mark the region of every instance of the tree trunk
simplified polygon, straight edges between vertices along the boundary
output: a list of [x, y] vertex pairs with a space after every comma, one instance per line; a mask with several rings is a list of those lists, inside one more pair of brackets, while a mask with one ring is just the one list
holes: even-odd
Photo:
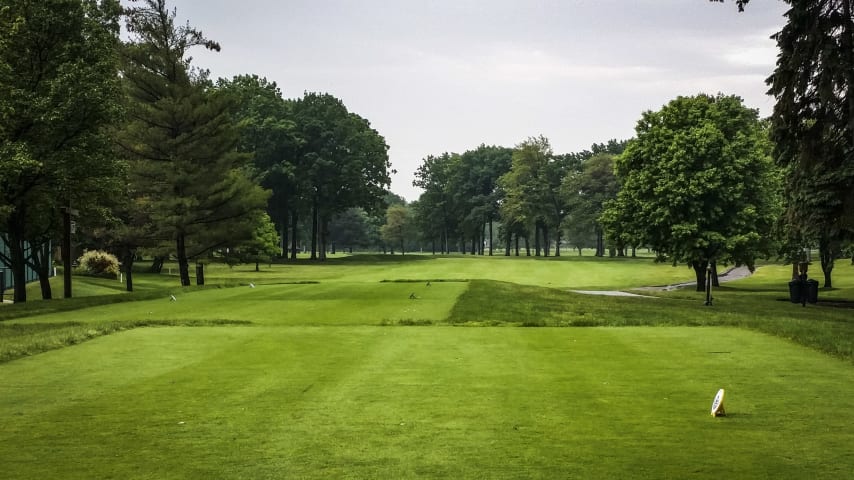
[[285, 215], [285, 218], [282, 222], [280, 228], [280, 252], [281, 258], [288, 259], [288, 232], [287, 223], [288, 225], [287, 215]]
[[161, 274], [163, 266], [165, 262], [165, 256], [154, 256], [151, 267], [149, 269], [149, 273]]
[[515, 236], [515, 256], [518, 257], [520, 256], [520, 249], [519, 240], [519, 236], [517, 233]]
[[527, 234], [524, 238], [525, 242], [525, 244], [526, 256], [530, 257], [531, 255], [530, 244], [529, 239]]
[[711, 265], [711, 270], [712, 286], [718, 288], [716, 287], [720, 287], [720, 285], [717, 268], [716, 261], [712, 261], [710, 267]]
[[288, 258], [288, 234], [289, 212], [287, 197], [285, 196], [280, 205], [281, 209], [278, 216], [279, 223], [281, 227], [280, 233], [281, 237], [280, 239], [281, 249], [281, 258], [286, 259]]
[[27, 301], [26, 284], [26, 258], [22, 239], [17, 235], [17, 231], [10, 231], [7, 236], [8, 240], [7, 245], [11, 262], [9, 266], [12, 272], [13, 288], [13, 301], [16, 303], [23, 303]]
[[560, 257], [561, 255], [560, 251], [561, 237], [561, 233], [562, 233], [560, 228], [558, 228], [556, 236], [555, 251], [555, 257]]
[[316, 195], [315, 196], [312, 203], [312, 218], [311, 241], [311, 249], [310, 260], [317, 260], [317, 251], [319, 230], [318, 217], [318, 203]]
[[511, 256], [512, 242], [512, 236], [513, 238], [512, 232], [508, 227], [507, 229], [505, 243], [505, 256]]
[[186, 252], [186, 239], [184, 233], [178, 233], [176, 241], [176, 252], [179, 265], [179, 271], [181, 286], [187, 287], [191, 285], [190, 281], [189, 272], [188, 260]]
[[293, 261], [297, 259], [297, 240], [298, 224], [299, 216], [298, 211], [294, 210], [291, 216], [291, 246], [290, 257]]
[[132, 270], [136, 252], [132, 249], [128, 249], [125, 253], [122, 258], [122, 270], [124, 271], [126, 287], [126, 291], [133, 292], [133, 285]]
[[535, 256], [540, 258], [541, 254], [541, 245], [540, 241], [541, 237], [540, 232], [541, 234], [541, 228], [539, 224], [536, 224], [534, 229], [535, 239], [534, 238], [535, 246]]
[[31, 265], [38, 275], [42, 297], [44, 300], [52, 299], [52, 289], [50, 283], [50, 259], [51, 253], [50, 242], [46, 241], [37, 247], [32, 246], [30, 251], [32, 260]]
[[708, 265], [708, 261], [692, 261], [692, 268], [694, 269], [696, 278], [696, 292], [704, 292], [706, 284], [706, 270]]
[[577, 246], [578, 254], [579, 257], [583, 256], [582, 255], [583, 250], [582, 246]]
[[488, 222], [489, 236], [489, 256], [493, 256], [493, 221], [491, 217]]
[[821, 266], [824, 276], [824, 288], [828, 289], [832, 288], [832, 280], [831, 276], [835, 261], [834, 262], [835, 253], [832, 248], [829, 241], [823, 239], [820, 243], [819, 255], [821, 262]]
[[548, 225], [544, 224], [542, 227], [543, 241], [543, 249], [545, 257], [549, 257], [550, 253], [550, 245], [549, 230]]
[[328, 239], [328, 229], [329, 219], [325, 216], [320, 219], [320, 250], [319, 254], [321, 260], [325, 261], [327, 259]]
[[631, 256], [632, 258], [636, 258], [636, 247], [633, 246], [631, 249]]

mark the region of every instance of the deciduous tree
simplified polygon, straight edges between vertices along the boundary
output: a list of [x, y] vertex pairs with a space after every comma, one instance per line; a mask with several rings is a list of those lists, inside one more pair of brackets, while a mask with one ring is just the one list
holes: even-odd
[[[722, 95], [712, 96], [702, 94], [692, 97], [679, 97], [655, 112], [645, 112], [636, 127], [637, 136], [617, 160], [617, 174], [622, 184], [617, 201], [610, 204], [608, 209], [616, 212], [602, 218], [624, 223], [606, 225], [606, 229], [639, 245], [647, 245], [674, 262], [686, 262], [695, 269], [698, 290], [704, 289], [706, 267], [717, 262], [732, 262], [754, 268], [755, 258], [775, 250], [769, 236], [780, 213], [779, 175], [771, 160], [767, 134], [758, 118], [757, 112], [744, 106], [739, 97]], [[623, 216], [618, 211], [631, 212]]]
[[[118, 21], [120, 10], [118, 1], [45, 0], [4, 2], [0, 10], [0, 214], [4, 241], [9, 245], [10, 255], [2, 261], [11, 267], [15, 283], [14, 298], [16, 302], [26, 301], [25, 265], [28, 261], [39, 270], [44, 298], [51, 296], [47, 275], [47, 244], [58, 237], [61, 207], [75, 206], [89, 217], [98, 213], [104, 201], [118, 184], [114, 180], [122, 170], [111, 154], [108, 127], [118, 119], [120, 91], [117, 72]], [[24, 243], [29, 242], [32, 251], [43, 255], [26, 258]], [[65, 258], [66, 268], [70, 268], [70, 259]]]

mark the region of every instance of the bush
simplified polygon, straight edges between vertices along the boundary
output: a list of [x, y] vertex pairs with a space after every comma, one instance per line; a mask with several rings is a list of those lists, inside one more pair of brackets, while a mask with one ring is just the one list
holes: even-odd
[[77, 272], [86, 275], [114, 278], [118, 276], [119, 272], [119, 260], [113, 255], [104, 251], [95, 250], [91, 251], [87, 251], [77, 260], [78, 266]]

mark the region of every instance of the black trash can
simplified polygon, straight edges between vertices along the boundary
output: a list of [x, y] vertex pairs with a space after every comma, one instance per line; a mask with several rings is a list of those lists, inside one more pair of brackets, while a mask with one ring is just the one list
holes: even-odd
[[204, 272], [204, 268], [203, 264], [197, 264], [196, 267], [196, 281], [197, 285], [204, 285], [205, 283]]
[[817, 303], [818, 299], [818, 295], [819, 281], [812, 279], [810, 279], [805, 282], [806, 284], [806, 289], [807, 301], [812, 304]]
[[794, 280], [789, 282], [790, 302], [796, 304], [801, 303], [801, 299], [803, 284], [800, 280]]

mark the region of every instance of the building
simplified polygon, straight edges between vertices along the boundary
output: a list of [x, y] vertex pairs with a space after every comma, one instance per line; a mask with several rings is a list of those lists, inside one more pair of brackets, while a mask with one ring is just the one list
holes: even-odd
[[[11, 299], [12, 295], [12, 290], [14, 286], [14, 281], [11, 268], [3, 262], [0, 262], [0, 288], [3, 288], [3, 300]], [[0, 240], [0, 259], [5, 258], [9, 258], [10, 254], [8, 247], [1, 237]], [[38, 276], [36, 272], [27, 266], [25, 272], [26, 282], [30, 282], [38, 280]], [[30, 245], [25, 243], [25, 255], [29, 255]]]

